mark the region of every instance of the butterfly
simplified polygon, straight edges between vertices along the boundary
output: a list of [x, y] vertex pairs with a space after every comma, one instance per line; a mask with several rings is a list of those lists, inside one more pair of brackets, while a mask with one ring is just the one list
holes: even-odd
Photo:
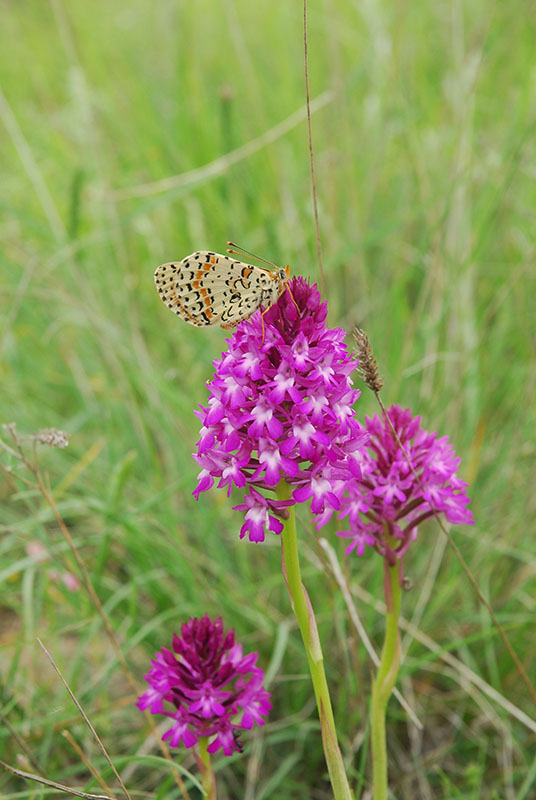
[[274, 304], [287, 288], [290, 275], [289, 267], [282, 269], [246, 251], [227, 250], [229, 253], [250, 255], [270, 265], [273, 269], [256, 266], [211, 251], [197, 251], [177, 262], [164, 263], [157, 267], [154, 276], [156, 287], [164, 303], [183, 320], [196, 326], [220, 325], [223, 329], [228, 329], [249, 318], [257, 309], [264, 308], [263, 314]]

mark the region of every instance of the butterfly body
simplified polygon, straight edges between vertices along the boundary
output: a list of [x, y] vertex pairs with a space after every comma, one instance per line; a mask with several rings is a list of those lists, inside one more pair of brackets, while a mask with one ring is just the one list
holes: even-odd
[[155, 283], [164, 303], [182, 319], [192, 325], [199, 326], [219, 325], [223, 328], [231, 328], [249, 317], [260, 308], [269, 309], [284, 292], [289, 279], [289, 268], [270, 270], [242, 262], [227, 256], [208, 251], [198, 251], [177, 262], [170, 262], [160, 265], [155, 272]]

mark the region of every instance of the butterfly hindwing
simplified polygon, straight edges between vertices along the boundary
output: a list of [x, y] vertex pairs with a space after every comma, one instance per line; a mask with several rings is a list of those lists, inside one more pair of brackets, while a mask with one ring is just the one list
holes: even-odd
[[274, 294], [276, 300], [279, 292], [275, 286], [276, 279], [270, 271], [209, 251], [198, 251], [188, 256], [179, 262], [170, 262], [160, 265], [155, 272], [155, 283], [164, 303], [181, 318], [191, 324], [198, 326], [219, 324], [224, 328], [232, 327], [253, 314], [261, 305], [267, 296]]

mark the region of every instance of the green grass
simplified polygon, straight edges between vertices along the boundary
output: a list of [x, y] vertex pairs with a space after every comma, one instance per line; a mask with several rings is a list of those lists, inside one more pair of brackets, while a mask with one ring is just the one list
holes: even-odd
[[[197, 504], [191, 496], [197, 470], [190, 456], [198, 428], [191, 409], [206, 399], [211, 363], [225, 345], [222, 330], [195, 330], [177, 320], [160, 302], [151, 281], [155, 265], [200, 248], [221, 251], [230, 238], [310, 278], [318, 279], [305, 122], [250, 155], [223, 165], [218, 175], [196, 175], [169, 191], [138, 193], [137, 187], [203, 166], [264, 134], [304, 104], [301, 3], [236, 2], [36, 2], [3, 3], [0, 66], [1, 253], [0, 334], [0, 421], [16, 421], [20, 434], [56, 425], [72, 434], [68, 450], [40, 450], [41, 464], [132, 669], [140, 680], [152, 655], [190, 615], [221, 614], [271, 673], [274, 709], [268, 726], [246, 740], [246, 757], [217, 764], [222, 798], [329, 798], [307, 666], [280, 572], [278, 542], [257, 547], [238, 540], [239, 518], [224, 497], [210, 492]], [[309, 7], [311, 97], [333, 92], [313, 118], [320, 214], [331, 324], [366, 328], [385, 377], [384, 401], [406, 404], [423, 415], [426, 427], [449, 435], [462, 459], [477, 524], [453, 535], [533, 678], [536, 674], [534, 535], [535, 424], [535, 126], [534, 17], [532, 3], [398, 3], [324, 0]], [[83, 592], [71, 593], [50, 581], [50, 564], [38, 567], [25, 555], [27, 542], [40, 539], [55, 556], [68, 553], [50, 512], [36, 493], [7, 480], [0, 484], [1, 577], [0, 638], [1, 709], [48, 778], [100, 790], [61, 732], [66, 727], [105, 776], [102, 756], [35, 640], [43, 638], [136, 796], [178, 797], [167, 766], [133, 756], [156, 752], [97, 614]], [[403, 599], [403, 615], [410, 620], [424, 591], [428, 598], [417, 625], [438, 647], [413, 640], [398, 685], [425, 727], [420, 734], [394, 699], [389, 706], [389, 746], [393, 795], [397, 798], [529, 798], [536, 795], [535, 733], [455, 666], [461, 663], [534, 719], [528, 693], [461, 569], [432, 526], [422, 530], [404, 566], [414, 585]], [[367, 707], [371, 668], [329, 571], [317, 569], [323, 552], [302, 511], [304, 578], [317, 612], [343, 748], [354, 785], [369, 786]], [[341, 544], [333, 537], [363, 622], [376, 644], [381, 640], [381, 563], [372, 555], [345, 561]], [[5, 798], [35, 796], [35, 786], [1, 773], [0, 790]], [[0, 727], [0, 758], [15, 765], [21, 750], [6, 727]], [[360, 416], [377, 410], [366, 391], [357, 406]], [[176, 761], [196, 773], [191, 757], [177, 751]]]

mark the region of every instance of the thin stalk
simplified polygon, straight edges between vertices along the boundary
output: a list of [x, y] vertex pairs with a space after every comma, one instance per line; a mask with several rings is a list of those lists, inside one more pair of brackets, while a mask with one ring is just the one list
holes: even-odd
[[390, 567], [384, 559], [384, 587], [387, 609], [385, 635], [380, 662], [372, 690], [371, 721], [371, 739], [373, 762], [373, 800], [387, 800], [388, 780], [386, 736], [386, 710], [388, 701], [395, 684], [401, 660], [401, 647], [398, 623], [400, 614], [401, 596], [398, 564]]
[[[352, 800], [352, 795], [346, 775], [338, 743], [334, 717], [324, 667], [323, 657], [316, 622], [309, 598], [301, 579], [295, 513], [292, 505], [282, 533], [282, 554], [283, 568], [292, 606], [299, 626], [305, 648], [321, 725], [323, 746], [335, 800]], [[277, 497], [282, 500], [290, 499], [292, 489], [283, 479], [277, 487]]]
[[212, 767], [210, 755], [208, 752], [209, 737], [200, 737], [198, 744], [198, 756], [200, 769], [202, 780], [202, 787], [206, 794], [206, 800], [217, 800], [217, 796], [215, 776]]

